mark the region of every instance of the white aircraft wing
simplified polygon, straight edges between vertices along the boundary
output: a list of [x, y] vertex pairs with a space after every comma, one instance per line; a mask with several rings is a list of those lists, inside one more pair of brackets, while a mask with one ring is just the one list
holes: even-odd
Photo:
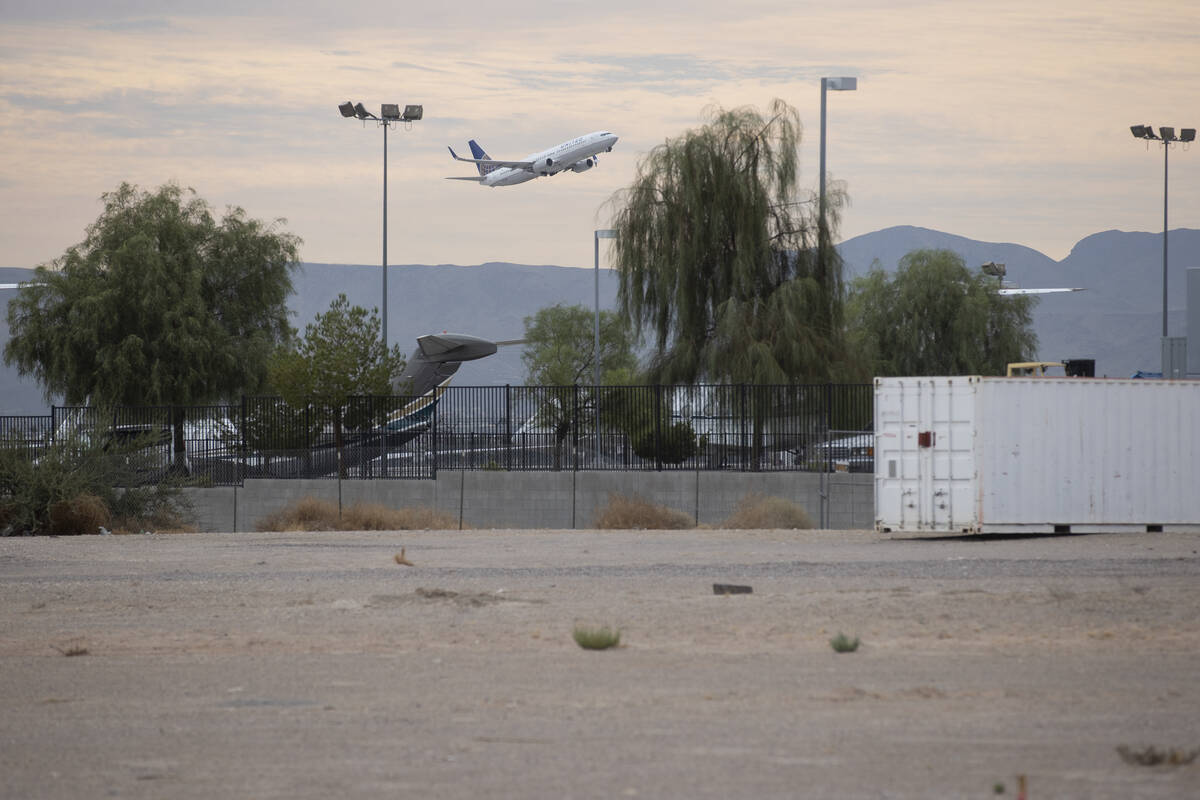
[[460, 157], [450, 147], [449, 149], [452, 156], [455, 160], [471, 163], [487, 167], [504, 167], [529, 171], [533, 170], [533, 161], [507, 161], [491, 159], [479, 159]]
[[1086, 289], [1080, 286], [1075, 288], [1032, 288], [1028, 289], [1018, 288], [1014, 288], [998, 289], [999, 295], [1022, 295], [1045, 294], [1082, 291]]
[[13, 289], [19, 289], [22, 285], [18, 283], [0, 283], [0, 290]]
[[479, 182], [481, 182], [485, 179], [481, 176], [460, 176], [458, 177], [447, 177], [444, 179], [453, 180], [457, 180]]

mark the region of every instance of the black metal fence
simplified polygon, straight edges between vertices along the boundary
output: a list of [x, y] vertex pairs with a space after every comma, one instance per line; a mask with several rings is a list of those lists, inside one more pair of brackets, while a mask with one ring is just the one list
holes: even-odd
[[0, 417], [0, 436], [32, 450], [68, 436], [100, 436], [115, 443], [130, 443], [203, 484], [226, 485], [257, 477], [429, 478], [439, 469], [494, 470], [624, 470], [853, 471], [870, 462], [873, 391], [871, 385], [822, 385], [586, 386], [507, 386], [447, 387], [435, 397], [358, 397], [339, 409], [313, 402], [297, 409], [274, 397], [246, 397], [239, 404], [196, 407], [123, 407], [113, 410], [55, 407], [49, 417]]

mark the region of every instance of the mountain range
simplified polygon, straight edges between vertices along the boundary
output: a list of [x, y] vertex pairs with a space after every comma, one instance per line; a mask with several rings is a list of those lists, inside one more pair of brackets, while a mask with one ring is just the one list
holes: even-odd
[[[1138, 370], [1156, 371], [1160, 368], [1162, 233], [1107, 231], [1082, 238], [1062, 261], [1056, 261], [1036, 250], [1016, 244], [983, 242], [919, 227], [899, 226], [855, 237], [840, 244], [848, 281], [876, 266], [891, 272], [906, 253], [919, 248], [947, 249], [959, 253], [972, 269], [986, 262], [1006, 263], [1009, 279], [1026, 288], [1079, 286], [1088, 291], [1041, 296], [1034, 310], [1034, 327], [1039, 339], [1039, 359], [1094, 358], [1097, 376], [1126, 377]], [[593, 306], [595, 270], [556, 266], [536, 266], [494, 262], [471, 266], [441, 265], [393, 265], [388, 269], [388, 337], [410, 355], [420, 334], [445, 331], [467, 333], [497, 340], [517, 339], [523, 334], [523, 319], [541, 308], [558, 303]], [[352, 303], [370, 308], [379, 304], [381, 281], [380, 266], [305, 263], [294, 277], [294, 293], [289, 301], [294, 326], [301, 330], [342, 291]], [[1185, 269], [1200, 267], [1200, 230], [1180, 229], [1169, 232], [1170, 335], [1184, 335]], [[523, 384], [524, 376], [519, 347], [506, 347], [494, 356], [464, 365], [455, 380], [458, 385]], [[49, 405], [34, 381], [6, 365], [0, 367], [0, 414], [45, 414]], [[601, 268], [599, 275], [599, 299], [602, 309], [615, 307], [617, 273]], [[0, 268], [0, 282], [17, 282], [30, 278], [32, 269]], [[7, 321], [0, 329], [0, 348], [9, 340]], [[12, 297], [12, 290], [0, 291], [0, 302]]]

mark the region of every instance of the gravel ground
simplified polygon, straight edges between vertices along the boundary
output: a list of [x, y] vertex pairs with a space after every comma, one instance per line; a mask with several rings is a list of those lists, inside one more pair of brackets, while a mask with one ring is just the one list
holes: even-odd
[[[726, 531], [470, 531], [357, 533], [206, 534], [0, 539], [0, 791], [3, 797], [557, 797], [819, 797], [842, 798], [1016, 797], [1021, 774], [1032, 798], [1172, 798], [1200, 796], [1200, 767], [1126, 764], [1115, 748], [1200, 749], [1200, 532], [922, 540], [889, 540], [868, 532]], [[579, 649], [570, 634], [578, 624], [619, 627], [622, 646], [601, 653]], [[862, 639], [858, 652], [837, 655], [828, 642], [839, 631]], [[753, 594], [714, 596], [713, 583], [750, 584]], [[413, 567], [396, 563], [401, 547]]]

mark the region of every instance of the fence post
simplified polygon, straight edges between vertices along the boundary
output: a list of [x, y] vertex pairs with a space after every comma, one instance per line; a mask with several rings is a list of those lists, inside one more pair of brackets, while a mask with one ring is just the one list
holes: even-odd
[[[247, 412], [247, 398], [243, 393], [240, 397], [240, 413], [238, 443], [238, 454], [239, 452], [237, 484], [241, 484], [245, 480], [246, 472], [246, 460], [248, 452], [248, 444], [246, 434]], [[235, 514], [236, 512], [236, 502], [235, 504]]]
[[655, 388], [654, 405], [655, 447], [655, 467], [656, 471], [662, 471], [662, 456], [661, 452], [662, 442], [662, 392], [663, 388], [662, 384], [656, 384]]
[[573, 471], [577, 471], [579, 467], [579, 393], [580, 387], [577, 381], [573, 386], [572, 422], [571, 426], [572, 434], [572, 467]]
[[742, 454], [742, 471], [748, 471], [750, 457], [746, 429], [746, 417], [747, 395], [748, 389], [745, 383], [740, 383], [740, 408], [739, 431], [739, 442], [741, 446]]
[[434, 401], [432, 417], [432, 461], [431, 478], [436, 479], [438, 467], [439, 422], [440, 410], [441, 403], [437, 399], [436, 386], [434, 392]]
[[504, 397], [505, 409], [505, 467], [506, 471], [511, 471], [512, 467], [512, 430], [510, 384], [506, 384]]

